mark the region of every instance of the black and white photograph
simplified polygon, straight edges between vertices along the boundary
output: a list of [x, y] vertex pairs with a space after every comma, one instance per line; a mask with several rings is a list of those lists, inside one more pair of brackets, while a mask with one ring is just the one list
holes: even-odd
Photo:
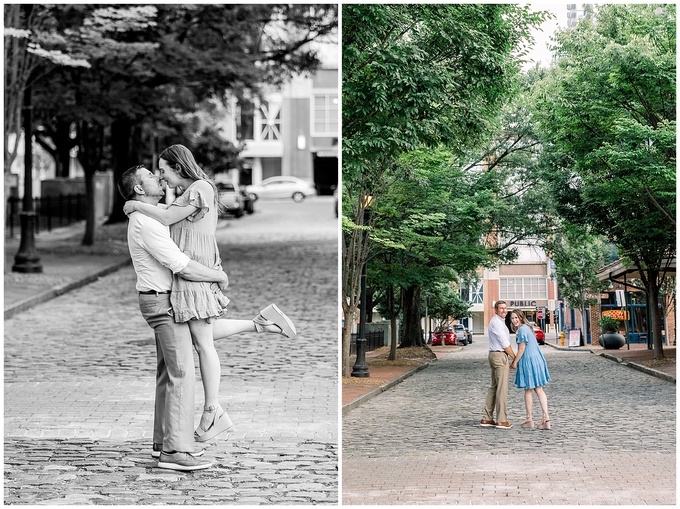
[[4, 173], [5, 220], [4, 301], [4, 503], [14, 505], [337, 505], [339, 501], [338, 363], [339, 157], [339, 9], [333, 4], [5, 4]]

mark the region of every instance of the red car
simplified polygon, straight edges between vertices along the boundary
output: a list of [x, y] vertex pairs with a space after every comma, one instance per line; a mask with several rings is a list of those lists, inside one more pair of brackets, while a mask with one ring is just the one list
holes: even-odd
[[534, 322], [530, 322], [532, 328], [537, 340], [538, 344], [541, 345], [545, 344], [545, 334], [543, 330]]
[[444, 345], [457, 345], [457, 335], [453, 332], [448, 331], [446, 332], [432, 332], [432, 346], [441, 346], [443, 341]]

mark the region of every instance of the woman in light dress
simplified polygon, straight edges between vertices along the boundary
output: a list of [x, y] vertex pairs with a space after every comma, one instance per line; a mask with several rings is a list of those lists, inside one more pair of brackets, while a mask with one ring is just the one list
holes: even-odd
[[512, 310], [510, 314], [511, 325], [516, 334], [518, 350], [511, 367], [516, 370], [515, 386], [525, 389], [524, 396], [526, 411], [526, 418], [521, 424], [521, 428], [534, 428], [534, 423], [532, 415], [533, 405], [533, 393], [537, 395], [542, 411], [542, 421], [536, 426], [540, 429], [550, 429], [550, 421], [547, 398], [543, 388], [546, 383], [551, 381], [546, 361], [540, 349], [532, 328], [523, 312], [519, 310]]
[[[204, 410], [198, 427], [195, 432], [195, 441], [204, 442], [233, 427], [227, 413], [220, 405], [218, 400], [221, 371], [220, 361], [212, 339], [224, 337], [241, 332], [274, 332], [295, 338], [296, 331], [293, 323], [274, 303], [264, 309], [253, 320], [215, 319], [224, 314], [229, 300], [215, 283], [193, 282], [174, 274], [171, 297], [175, 322], [188, 322], [193, 342], [198, 353], [204, 392]], [[160, 174], [169, 187], [184, 190], [171, 204], [155, 206], [137, 201], [127, 201], [124, 207], [126, 215], [137, 211], [153, 218], [170, 227], [171, 237], [181, 250], [192, 259], [210, 268], [222, 270], [221, 260], [215, 236], [219, 206], [217, 189], [196, 162], [191, 152], [182, 145], [173, 145], [162, 152], [159, 159]]]

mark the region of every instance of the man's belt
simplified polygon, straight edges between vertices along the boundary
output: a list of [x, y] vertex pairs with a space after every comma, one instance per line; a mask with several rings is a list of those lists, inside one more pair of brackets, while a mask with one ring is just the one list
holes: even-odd
[[142, 295], [153, 295], [170, 294], [171, 292], [170, 290], [164, 291], [157, 291], [152, 290], [148, 291], [139, 291], [139, 294]]

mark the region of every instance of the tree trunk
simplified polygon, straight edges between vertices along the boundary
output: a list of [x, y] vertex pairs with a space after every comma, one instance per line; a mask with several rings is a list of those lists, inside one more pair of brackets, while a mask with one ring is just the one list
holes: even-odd
[[654, 359], [662, 359], [666, 357], [663, 351], [662, 332], [662, 320], [661, 311], [659, 307], [659, 272], [656, 270], [647, 270], [647, 294], [648, 300], [647, 305], [650, 312], [651, 320], [651, 329], [653, 336]]
[[92, 169], [88, 169], [85, 173], [84, 179], [85, 181], [86, 218], [84, 235], [82, 241], [82, 245], [89, 246], [94, 245], [95, 241], [96, 219], [95, 199], [94, 172]]
[[400, 347], [424, 347], [423, 334], [421, 325], [420, 300], [420, 286], [413, 286], [403, 291], [403, 322], [401, 332], [401, 342]]
[[56, 177], [61, 177], [68, 178], [70, 174], [70, 156], [74, 143], [70, 136], [71, 126], [71, 122], [59, 121], [57, 124], [57, 128], [54, 141], [56, 148], [55, 152], [56, 172]]
[[394, 286], [390, 285], [387, 290], [386, 299], [386, 306], [389, 311], [390, 321], [391, 325], [390, 332], [390, 352], [387, 360], [396, 360], [397, 354], [396, 355], [397, 345], [397, 333], [396, 326], [398, 314], [396, 308]]
[[372, 323], [373, 311], [377, 302], [373, 299], [374, 294], [374, 290], [367, 289], [366, 294], [367, 299], [366, 306], [366, 323]]
[[346, 313], [344, 316], [344, 321], [342, 329], [342, 358], [343, 362], [342, 369], [342, 377], [348, 377], [351, 375], [350, 358], [351, 333], [353, 322], [353, 313], [351, 317]]
[[587, 325], [586, 318], [586, 307], [582, 306], [580, 310], [581, 318], [580, 317], [581, 325], [581, 329], [582, 339], [583, 345], [580, 346], [585, 346], [587, 343], [587, 336], [586, 323]]
[[[138, 159], [136, 160], [132, 157], [138, 157], [136, 154], [132, 155], [132, 145], [131, 141], [133, 130], [131, 119], [121, 118], [113, 121], [111, 128], [111, 136], [112, 162], [114, 174], [114, 184], [118, 182], [126, 170], [135, 165], [141, 163]], [[106, 224], [113, 224], [127, 221], [127, 217], [123, 211], [123, 206], [126, 200], [116, 191], [114, 195], [112, 212]]]
[[80, 161], [83, 167], [86, 192], [86, 213], [85, 232], [82, 241], [82, 245], [94, 245], [95, 241], [96, 221], [96, 200], [94, 179], [98, 163], [101, 159], [103, 150], [103, 128], [96, 125], [92, 126], [86, 121], [81, 121], [79, 126], [80, 146], [79, 155]]

